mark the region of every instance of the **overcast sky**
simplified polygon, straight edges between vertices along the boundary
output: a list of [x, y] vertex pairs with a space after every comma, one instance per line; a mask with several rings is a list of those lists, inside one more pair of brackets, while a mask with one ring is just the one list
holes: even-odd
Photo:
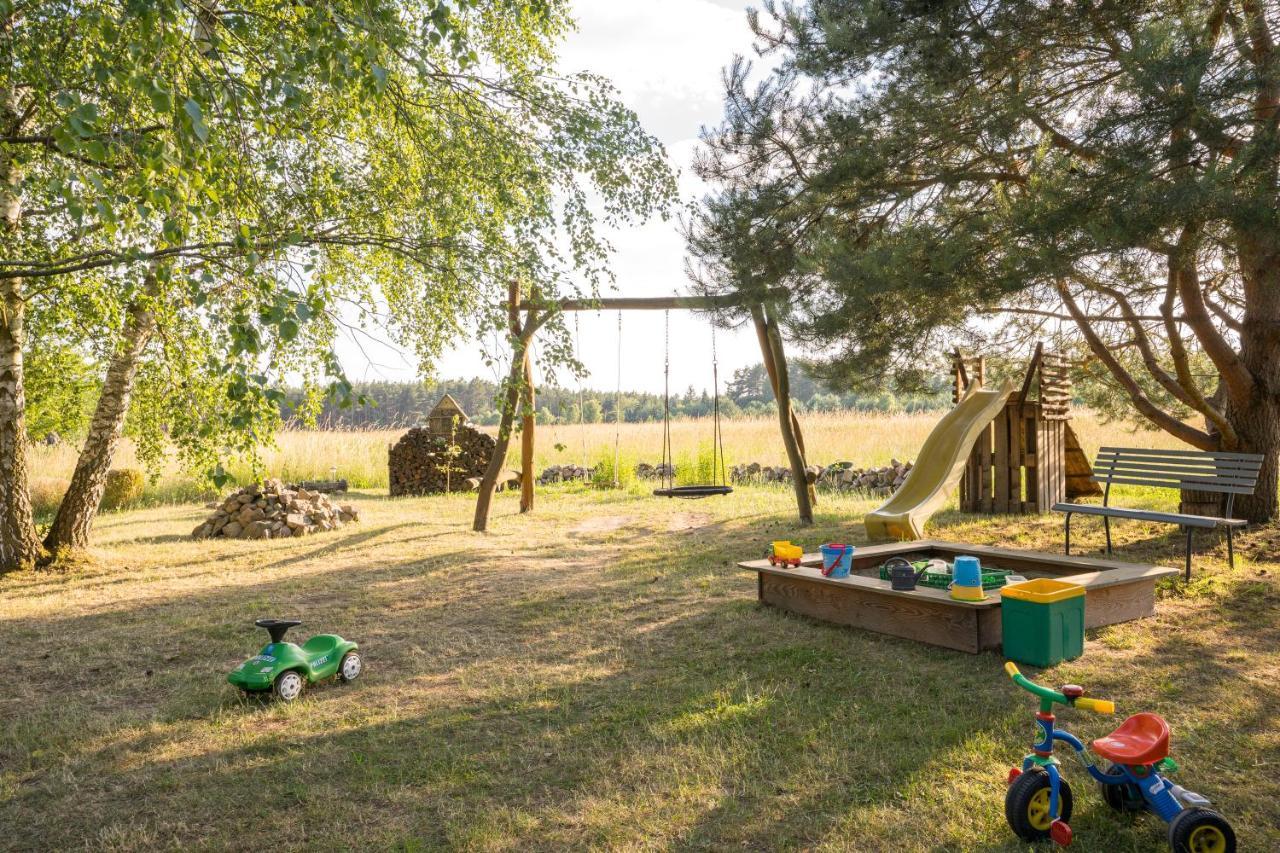
[[[575, 0], [578, 31], [569, 36], [561, 52], [564, 71], [588, 70], [613, 80], [624, 102], [637, 112], [644, 127], [660, 139], [680, 174], [680, 190], [685, 199], [700, 197], [704, 188], [690, 170], [700, 126], [717, 124], [722, 114], [721, 72], [735, 54], [751, 55], [751, 40], [745, 13], [751, 3], [732, 0], [648, 0], [638, 3], [609, 0]], [[619, 293], [631, 296], [656, 296], [687, 292], [689, 285], [683, 272], [684, 244], [675, 222], [653, 222], [641, 227], [608, 235], [616, 249], [612, 264]], [[626, 389], [662, 391], [662, 312], [624, 313], [622, 383]], [[711, 387], [710, 325], [686, 312], [671, 313], [672, 387]], [[580, 315], [581, 357], [592, 373], [587, 387], [613, 388], [617, 378], [617, 313]], [[417, 375], [413, 358], [363, 339], [360, 348], [345, 340], [339, 351], [350, 378], [409, 380]], [[737, 368], [760, 360], [753, 330], [730, 332], [717, 331], [721, 384]], [[470, 342], [444, 357], [438, 374], [445, 378], [494, 377]]]

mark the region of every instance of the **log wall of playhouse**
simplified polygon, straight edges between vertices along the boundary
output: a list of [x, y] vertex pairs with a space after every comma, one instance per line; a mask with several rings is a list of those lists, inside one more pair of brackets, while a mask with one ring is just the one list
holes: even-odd
[[[981, 433], [969, 455], [959, 489], [959, 507], [963, 512], [996, 514], [1047, 514], [1054, 503], [1102, 493], [1091, 479], [1092, 469], [1070, 424], [1071, 383], [1065, 358], [1038, 345], [1029, 363], [1020, 389], [1010, 396], [1003, 411]], [[953, 401], [958, 402], [972, 384], [985, 385], [986, 369], [985, 357], [966, 357], [957, 350], [953, 355]]]

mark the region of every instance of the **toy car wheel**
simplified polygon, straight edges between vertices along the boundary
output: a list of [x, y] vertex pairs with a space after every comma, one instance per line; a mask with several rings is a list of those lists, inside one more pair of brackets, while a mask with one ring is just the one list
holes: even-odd
[[1169, 826], [1169, 844], [1174, 853], [1236, 853], [1236, 838], [1232, 828], [1225, 818], [1213, 810], [1197, 807], [1193, 807], [1184, 810], [1175, 817]]
[[[1014, 834], [1028, 843], [1048, 839], [1054, 821], [1049, 812], [1051, 793], [1051, 783], [1048, 773], [1040, 768], [1033, 768], [1014, 779], [1006, 794], [1005, 807], [1006, 820]], [[1064, 778], [1060, 782], [1059, 806], [1057, 819], [1064, 824], [1069, 823], [1073, 808], [1073, 796], [1068, 782]]]
[[280, 674], [276, 679], [273, 685], [273, 692], [276, 698], [282, 701], [291, 702], [295, 700], [302, 694], [304, 687], [304, 679], [300, 672], [289, 670]]
[[[1098, 784], [1102, 798], [1111, 809], [1120, 812], [1133, 812], [1145, 810], [1146, 803], [1138, 786], [1129, 782], [1112, 784], [1099, 781]], [[1125, 774], [1122, 768], [1116, 765], [1109, 765], [1103, 773], [1108, 777], [1123, 778]]]
[[362, 660], [359, 654], [355, 651], [349, 651], [342, 659], [338, 670], [338, 674], [341, 681], [346, 682], [350, 682], [359, 677], [362, 671]]

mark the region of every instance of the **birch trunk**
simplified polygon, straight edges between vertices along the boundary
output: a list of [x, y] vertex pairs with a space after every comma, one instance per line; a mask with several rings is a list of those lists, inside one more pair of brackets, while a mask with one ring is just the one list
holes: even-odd
[[154, 331], [154, 318], [145, 306], [136, 302], [130, 306], [120, 343], [110, 363], [85, 443], [80, 453], [70, 485], [45, 540], [45, 548], [54, 553], [69, 549], [82, 549], [88, 546], [92, 528], [106, 484], [106, 479], [122, 436], [140, 357]]
[[[9, 278], [0, 281], [0, 572], [29, 567], [43, 556], [35, 526], [29, 493], [25, 415], [25, 391], [23, 365], [25, 305], [22, 279]], [[0, 229], [5, 256], [13, 257], [8, 250], [17, 235], [21, 220], [21, 200], [18, 194], [21, 176], [19, 165], [13, 161], [10, 146], [0, 146]], [[20, 123], [13, 93], [8, 92], [0, 106], [0, 128], [18, 128]]]

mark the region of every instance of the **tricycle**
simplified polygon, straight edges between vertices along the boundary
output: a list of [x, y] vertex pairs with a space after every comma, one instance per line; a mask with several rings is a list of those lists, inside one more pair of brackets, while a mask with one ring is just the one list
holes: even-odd
[[1068, 684], [1056, 690], [1036, 684], [1021, 674], [1014, 663], [1006, 662], [1005, 670], [1016, 684], [1039, 698], [1040, 704], [1035, 718], [1041, 737], [1019, 767], [1009, 770], [1005, 809], [1006, 819], [1012, 831], [1027, 843], [1049, 838], [1063, 847], [1070, 844], [1073, 836], [1069, 823], [1073, 807], [1072, 791], [1053, 752], [1055, 742], [1062, 741], [1072, 748], [1089, 774], [1098, 782], [1104, 802], [1117, 811], [1150, 811], [1168, 823], [1168, 840], [1173, 853], [1235, 853], [1237, 837], [1225, 817], [1209, 808], [1210, 800], [1171, 782], [1166, 775], [1177, 771], [1177, 764], [1168, 756], [1169, 727], [1156, 713], [1135, 713], [1110, 734], [1091, 742], [1091, 751], [1108, 763], [1099, 766], [1081, 741], [1065, 730], [1055, 727], [1054, 705], [1080, 708], [1102, 714], [1114, 714], [1114, 702], [1084, 697], [1084, 688]]
[[228, 681], [247, 694], [263, 694], [269, 692], [282, 701], [292, 702], [301, 695], [306, 684], [313, 684], [336, 675], [343, 683], [355, 680], [362, 673], [362, 660], [357, 650], [357, 644], [334, 634], [315, 635], [300, 646], [283, 640], [288, 629], [302, 624], [301, 620], [259, 619], [254, 624], [269, 631], [270, 641], [259, 654], [246, 660], [228, 675]]

